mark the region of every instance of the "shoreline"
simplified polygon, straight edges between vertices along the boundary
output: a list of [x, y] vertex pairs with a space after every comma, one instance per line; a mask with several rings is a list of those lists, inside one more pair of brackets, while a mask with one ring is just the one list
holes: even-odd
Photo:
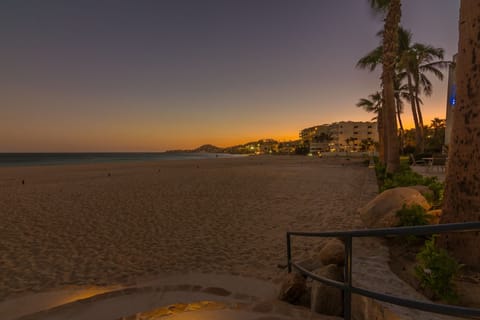
[[242, 157], [246, 155], [223, 153], [191, 152], [78, 152], [62, 153], [54, 152], [48, 153], [0, 153], [0, 168], [5, 167], [49, 166], [70, 165], [93, 164], [127, 163], [136, 162], [164, 161], [181, 160], [193, 160], [223, 158], [233, 158]]
[[[0, 272], [0, 302], [33, 292], [47, 292], [73, 286], [129, 285], [139, 280], [164, 274], [195, 272], [246, 276], [275, 282], [286, 272], [277, 266], [285, 263], [285, 231], [290, 230], [314, 231], [353, 228], [359, 225], [353, 213], [376, 192], [376, 185], [372, 185], [370, 169], [361, 165], [361, 160], [330, 159], [284, 156], [257, 156], [229, 159], [193, 160], [27, 167], [0, 167], [0, 217], [4, 222], [0, 228], [0, 262], [4, 267]], [[294, 248], [306, 256], [319, 243], [300, 243]]]

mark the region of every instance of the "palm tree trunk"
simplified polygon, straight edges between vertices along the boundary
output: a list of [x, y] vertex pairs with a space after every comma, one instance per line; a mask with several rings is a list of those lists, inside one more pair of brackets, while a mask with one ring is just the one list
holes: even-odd
[[400, 149], [401, 153], [403, 153], [404, 143], [404, 130], [403, 123], [401, 117], [401, 110], [400, 106], [401, 104], [400, 97], [396, 96], [396, 110], [399, 127], [400, 139]]
[[415, 92], [414, 90], [415, 96], [415, 100], [416, 108], [418, 116], [419, 128], [420, 128], [419, 135], [420, 139], [418, 148], [420, 149], [420, 153], [424, 153], [425, 149], [425, 142], [424, 125], [423, 118], [420, 105], [418, 94], [419, 94], [419, 87], [417, 82], [415, 85]]
[[[480, 0], [462, 0], [460, 10], [458, 58], [456, 68], [457, 90], [457, 102], [453, 116], [452, 138], [450, 143], [443, 211], [441, 223], [448, 223], [480, 220], [480, 161], [477, 161], [480, 157], [480, 87], [479, 83], [480, 49]], [[439, 244], [448, 250], [461, 262], [465, 264], [478, 267], [480, 263], [480, 254], [475, 254], [480, 246], [480, 233], [476, 232], [447, 234], [440, 238]]]
[[378, 132], [379, 146], [378, 150], [379, 154], [379, 160], [382, 165], [385, 165], [385, 161], [384, 136], [383, 113], [382, 108], [378, 110], [377, 121], [377, 128]]
[[385, 147], [385, 152], [387, 156], [386, 169], [386, 173], [393, 173], [399, 170], [400, 164], [396, 119], [396, 113], [394, 89], [395, 65], [398, 48], [398, 30], [401, 14], [401, 5], [400, 0], [391, 0], [389, 4], [388, 10], [385, 22], [383, 41], [383, 67], [382, 76], [384, 104], [384, 125], [386, 136]]
[[423, 150], [421, 150], [421, 144], [422, 146], [421, 139], [421, 131], [418, 117], [416, 104], [415, 102], [416, 98], [414, 93], [412, 80], [411, 75], [408, 71], [407, 76], [407, 81], [410, 99], [411, 106], [415, 129], [415, 137], [416, 147], [415, 149], [416, 153], [423, 153]]

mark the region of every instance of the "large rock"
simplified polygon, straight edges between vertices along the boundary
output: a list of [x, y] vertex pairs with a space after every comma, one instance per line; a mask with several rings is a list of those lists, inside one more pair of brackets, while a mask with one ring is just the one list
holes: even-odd
[[[343, 311], [343, 297], [342, 290], [334, 287], [323, 284], [317, 281], [314, 281], [312, 286], [311, 297], [311, 310], [318, 313], [336, 316], [342, 315]], [[314, 273], [322, 277], [341, 282], [343, 282], [343, 268], [331, 264], [315, 270]]]
[[427, 186], [421, 185], [417, 185], [415, 186], [411, 186], [407, 187], [410, 188], [414, 189], [418, 191], [427, 199], [433, 199], [434, 194], [432, 190]]
[[304, 277], [297, 273], [289, 273], [285, 279], [281, 287], [279, 295], [279, 299], [293, 304], [298, 304], [304, 294], [307, 292], [306, 281]]
[[303, 268], [309, 271], [311, 271], [319, 268], [323, 266], [325, 264], [323, 264], [319, 255], [315, 255], [315, 256], [304, 259], [298, 262], [297, 264]]
[[442, 210], [440, 209], [435, 209], [437, 210], [432, 210], [427, 212], [428, 220], [429, 220], [429, 224], [438, 224], [440, 223], [440, 219], [442, 215]]
[[342, 241], [338, 239], [330, 239], [320, 251], [319, 254], [320, 259], [323, 265], [328, 265], [332, 264], [342, 266], [344, 265], [344, 260], [345, 250], [344, 245]]
[[383, 192], [376, 197], [365, 206], [359, 210], [360, 216], [366, 227], [371, 228], [393, 227], [399, 225], [399, 220], [395, 213], [401, 209], [404, 204], [407, 206], [415, 205], [419, 205], [428, 210], [430, 205], [423, 195], [418, 191], [412, 188], [406, 187], [400, 187], [398, 188], [390, 189]]

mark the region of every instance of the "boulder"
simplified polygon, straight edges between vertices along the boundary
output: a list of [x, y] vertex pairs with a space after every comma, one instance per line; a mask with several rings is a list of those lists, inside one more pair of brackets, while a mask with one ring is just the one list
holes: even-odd
[[283, 301], [294, 304], [298, 303], [302, 296], [307, 292], [306, 281], [304, 277], [297, 273], [289, 273], [285, 279], [281, 287], [279, 295], [279, 299]]
[[440, 223], [440, 219], [442, 214], [442, 210], [441, 209], [437, 209], [435, 210], [431, 210], [427, 212], [428, 217], [429, 221], [429, 224], [438, 224]]
[[320, 259], [323, 265], [328, 265], [332, 264], [342, 266], [344, 265], [344, 259], [345, 251], [344, 244], [341, 240], [337, 239], [329, 239], [327, 243], [323, 247], [320, 251], [319, 254]]
[[[311, 310], [318, 313], [335, 316], [341, 316], [343, 312], [343, 294], [341, 289], [326, 285], [318, 281], [313, 281], [311, 293]], [[343, 268], [337, 266], [333, 264], [331, 264], [315, 270], [314, 273], [322, 277], [341, 282], [343, 282]]]
[[365, 206], [359, 210], [360, 216], [366, 227], [371, 228], [393, 227], [399, 225], [399, 220], [395, 213], [401, 209], [404, 204], [407, 206], [415, 205], [419, 205], [428, 210], [430, 205], [423, 195], [418, 191], [409, 187], [400, 187], [398, 188], [388, 189], [377, 196]]
[[427, 199], [432, 199], [434, 195], [432, 190], [428, 187], [423, 185], [418, 185], [414, 186], [410, 186], [407, 188], [411, 188], [414, 189], [418, 191]]
[[308, 258], [302, 260], [298, 262], [298, 265], [307, 270], [310, 271], [317, 269], [323, 266], [322, 260], [321, 259], [319, 255], [315, 255], [315, 256]]

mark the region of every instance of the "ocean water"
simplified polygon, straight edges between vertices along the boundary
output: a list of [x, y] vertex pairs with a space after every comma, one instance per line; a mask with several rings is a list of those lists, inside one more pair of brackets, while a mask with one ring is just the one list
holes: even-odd
[[26, 166], [49, 165], [80, 164], [96, 163], [144, 161], [171, 160], [205, 159], [238, 157], [240, 155], [205, 153], [172, 153], [167, 153], [0, 153], [0, 166]]

